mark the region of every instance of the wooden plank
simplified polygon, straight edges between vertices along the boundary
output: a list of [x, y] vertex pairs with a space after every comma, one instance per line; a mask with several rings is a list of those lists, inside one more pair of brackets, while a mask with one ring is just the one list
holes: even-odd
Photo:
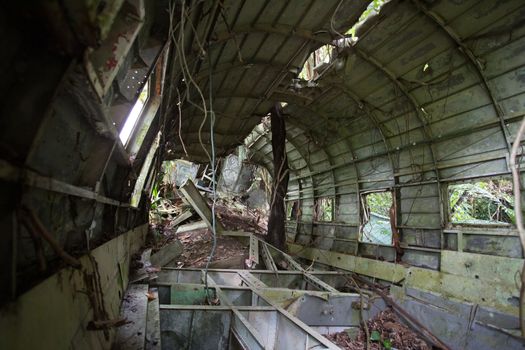
[[190, 209], [188, 209], [182, 213], [173, 220], [172, 220], [170, 224], [174, 227], [178, 225], [188, 219], [192, 216], [192, 213]]
[[[185, 198], [190, 204], [207, 225], [210, 230], [212, 230], [212, 214], [211, 210], [205, 200], [199, 192], [192, 181], [188, 179], [184, 185], [180, 187], [180, 191], [184, 196]], [[215, 221], [216, 233], [221, 234], [225, 230], [221, 223], [216, 219]]]
[[164, 266], [177, 257], [183, 252], [183, 247], [179, 240], [176, 240], [163, 247], [156, 253], [152, 255], [150, 260], [152, 265], [157, 266]]
[[145, 350], [161, 350], [161, 343], [160, 316], [158, 294], [158, 290], [155, 288], [150, 289], [150, 293], [155, 299], [149, 301], [147, 309], [146, 333], [145, 340]]
[[118, 328], [115, 344], [115, 349], [124, 350], [135, 350], [144, 349], [146, 329], [146, 321], [148, 305], [148, 300], [147, 296], [148, 290], [148, 285], [144, 284], [134, 284], [129, 286], [123, 299], [123, 302], [121, 306], [120, 317], [125, 319], [130, 322]]
[[208, 228], [207, 224], [203, 221], [197, 221], [199, 222], [195, 222], [179, 226], [176, 232], [177, 234], [191, 231], [200, 229], [204, 229]]

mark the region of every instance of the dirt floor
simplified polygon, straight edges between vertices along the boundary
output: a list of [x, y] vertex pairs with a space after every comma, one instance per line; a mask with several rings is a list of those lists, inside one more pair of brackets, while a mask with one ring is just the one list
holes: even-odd
[[[370, 336], [370, 350], [390, 349], [411, 350], [429, 350], [433, 348], [428, 344], [417, 334], [401, 322], [397, 315], [391, 309], [387, 309], [378, 314], [377, 316], [367, 322], [368, 329]], [[358, 350], [366, 349], [367, 347], [365, 328], [361, 327], [356, 338], [352, 339], [347, 331], [326, 335], [327, 338], [343, 349]]]
[[[213, 238], [210, 230], [206, 229], [200, 229], [177, 234], [176, 235], [184, 247], [183, 253], [176, 259], [177, 263], [177, 267], [204, 267], [212, 248]], [[222, 268], [227, 268], [231, 266], [233, 268], [242, 268], [245, 260], [248, 255], [248, 247], [243, 245], [237, 240], [231, 237], [226, 237], [218, 236], [216, 250], [213, 258], [211, 267]]]
[[[227, 230], [234, 231], [242, 231], [255, 233], [259, 235], [266, 235], [267, 220], [265, 215], [254, 209], [248, 209], [245, 205], [238, 202], [234, 199], [227, 202], [223, 200], [217, 200], [215, 211], [218, 219]], [[202, 229], [176, 234], [176, 238], [183, 244], [184, 250], [182, 254], [177, 260], [177, 267], [204, 267], [212, 247], [212, 238], [211, 231], [206, 229]], [[210, 267], [215, 268], [245, 268], [245, 261], [248, 257], [248, 246], [241, 244], [236, 238], [218, 236], [216, 251], [213, 258]]]

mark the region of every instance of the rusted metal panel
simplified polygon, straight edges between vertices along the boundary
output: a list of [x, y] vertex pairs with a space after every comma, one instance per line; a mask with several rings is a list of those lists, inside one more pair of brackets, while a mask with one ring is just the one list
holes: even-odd
[[100, 42], [106, 38], [112, 26], [114, 21], [125, 0], [119, 0], [108, 2], [101, 0], [88, 0], [82, 1], [68, 0], [61, 2], [68, 14], [68, 18], [77, 36], [83, 43], [92, 47], [96, 47]]
[[[90, 49], [86, 52], [84, 61], [85, 67], [95, 90], [102, 101], [128, 54], [135, 41], [144, 21], [144, 17], [139, 17], [135, 14], [127, 12], [123, 9], [115, 19], [110, 31], [107, 37], [97, 49]], [[136, 5], [143, 9], [144, 4], [141, 0]], [[139, 8], [138, 13], [144, 15], [144, 11]]]

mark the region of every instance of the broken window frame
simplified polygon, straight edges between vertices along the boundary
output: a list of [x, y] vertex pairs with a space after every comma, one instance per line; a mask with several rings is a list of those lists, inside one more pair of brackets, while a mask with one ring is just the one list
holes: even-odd
[[320, 47], [312, 52], [311, 53], [306, 60], [301, 70], [298, 75], [298, 78], [306, 81], [310, 81], [314, 80], [319, 77], [318, 69], [324, 64], [329, 64], [332, 60], [334, 55], [335, 45], [331, 44], [325, 44]]
[[[119, 132], [119, 137], [120, 141], [126, 149], [129, 145], [131, 140], [137, 128], [139, 123], [149, 104], [151, 98], [153, 88], [151, 88], [152, 76], [154, 74], [150, 74], [150, 75], [145, 81], [144, 85], [142, 89], [138, 95], [131, 109], [128, 113], [125, 119], [121, 129]], [[144, 93], [145, 95], [144, 101], [142, 101]]]
[[[319, 197], [315, 198], [314, 203], [314, 221], [317, 222], [334, 222], [335, 216], [335, 201], [334, 197], [326, 196], [322, 196], [324, 197]], [[325, 201], [329, 201], [330, 202], [328, 206], [330, 216], [329, 218], [325, 218], [324, 214], [326, 213], [323, 211], [321, 211], [321, 207], [325, 205], [324, 203]]]
[[[387, 216], [389, 225], [390, 243], [377, 242], [367, 241], [363, 239], [365, 234], [364, 230], [367, 224], [369, 223], [371, 214], [370, 208], [367, 197], [370, 195], [381, 193], [390, 193], [391, 199], [391, 204], [390, 208], [394, 207], [394, 213], [398, 212], [397, 211], [397, 204], [395, 198], [395, 194], [394, 190], [390, 188], [383, 189], [363, 192], [359, 194], [360, 202], [360, 222], [358, 234], [358, 242], [361, 243], [378, 245], [387, 246], [394, 246], [394, 233], [392, 229], [392, 219], [390, 216], [390, 209], [389, 211], [389, 215]], [[382, 214], [376, 213], [377, 216]]]
[[135, 183], [133, 191], [130, 200], [130, 206], [134, 208], [138, 208], [142, 197], [142, 192], [143, 190], [152, 166], [154, 163], [153, 161], [154, 159], [160, 144], [161, 132], [159, 131], [156, 136], [154, 140], [142, 165], [141, 170], [137, 179]]
[[145, 102], [134, 126], [126, 143], [123, 144], [127, 151], [131, 160], [134, 161], [138, 153], [139, 153], [148, 134], [159, 109], [164, 90], [164, 84], [169, 52], [169, 43], [167, 43], [160, 52], [146, 81], [148, 82], [148, 98]]
[[[151, 83], [149, 87], [150, 91], [150, 97], [148, 101], [144, 106], [141, 114], [132, 133], [126, 149], [133, 163], [137, 155], [141, 150], [148, 135], [159, 110], [162, 97], [169, 51], [169, 41], [160, 52], [151, 72], [147, 78]], [[153, 161], [159, 147], [162, 131], [158, 131], [149, 145], [149, 149], [143, 161], [139, 175], [136, 180], [129, 201], [131, 207], [136, 208], [140, 205], [143, 192], [146, 184], [150, 184], [149, 195], [151, 197], [153, 176], [152, 167], [155, 163]]]
[[[509, 176], [491, 176], [487, 177], [480, 177], [471, 179], [454, 181], [446, 182], [442, 189], [443, 197], [444, 198], [443, 209], [446, 223], [445, 227], [449, 229], [451, 228], [472, 227], [494, 228], [501, 227], [514, 229], [517, 225], [515, 223], [499, 222], [479, 222], [457, 221], [452, 220], [453, 213], [450, 207], [451, 193], [451, 186], [465, 184], [469, 184], [492, 181], [499, 180], [504, 180], [509, 181], [512, 187], [512, 178]], [[512, 193], [510, 202], [513, 206], [514, 203], [514, 194]]]

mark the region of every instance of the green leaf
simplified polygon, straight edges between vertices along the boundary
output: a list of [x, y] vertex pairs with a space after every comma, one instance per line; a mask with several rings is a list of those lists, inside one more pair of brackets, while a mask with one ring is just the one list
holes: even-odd
[[366, 195], [366, 201], [370, 209], [370, 212], [378, 214], [389, 218], [389, 212], [393, 202], [392, 193], [393, 192], [387, 191], [383, 192], [379, 192], [371, 193]]
[[375, 330], [373, 331], [372, 331], [370, 336], [370, 340], [375, 341], [379, 341], [381, 340], [381, 336], [379, 332], [380, 331]]
[[392, 348], [392, 344], [390, 340], [391, 339], [386, 339], [384, 340], [383, 341], [383, 345], [385, 349], [390, 350]]

